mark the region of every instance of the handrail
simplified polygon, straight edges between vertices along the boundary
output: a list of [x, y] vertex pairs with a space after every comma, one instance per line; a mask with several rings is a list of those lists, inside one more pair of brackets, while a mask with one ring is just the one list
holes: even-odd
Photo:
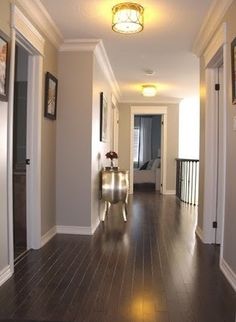
[[176, 158], [176, 194], [179, 199], [184, 202], [193, 205], [198, 205], [198, 195], [199, 173], [199, 161], [198, 159], [194, 159]]

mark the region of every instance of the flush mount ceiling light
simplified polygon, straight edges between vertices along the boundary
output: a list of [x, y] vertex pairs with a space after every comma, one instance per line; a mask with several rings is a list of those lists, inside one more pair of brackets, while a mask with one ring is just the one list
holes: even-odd
[[152, 97], [156, 95], [157, 90], [155, 85], [143, 85], [142, 88], [142, 92], [143, 96], [150, 97]]
[[137, 33], [143, 30], [143, 16], [144, 8], [140, 5], [136, 3], [126, 2], [125, 3], [121, 3], [116, 5], [112, 8], [113, 17], [112, 18], [112, 28], [115, 32], [122, 33], [126, 34]]

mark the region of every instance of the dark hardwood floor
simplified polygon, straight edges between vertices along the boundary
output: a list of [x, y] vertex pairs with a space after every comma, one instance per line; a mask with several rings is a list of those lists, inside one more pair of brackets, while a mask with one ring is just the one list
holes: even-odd
[[236, 295], [219, 270], [219, 247], [212, 245], [204, 245], [195, 237], [196, 214], [195, 209], [180, 203], [172, 196], [163, 197], [154, 192], [138, 192], [129, 200], [128, 219], [126, 225], [122, 220], [118, 205], [114, 206], [104, 225], [100, 225], [94, 236], [57, 235], [44, 247], [38, 251], [31, 251], [17, 263], [14, 276], [0, 288], [0, 318], [16, 320], [102, 322], [235, 322]]

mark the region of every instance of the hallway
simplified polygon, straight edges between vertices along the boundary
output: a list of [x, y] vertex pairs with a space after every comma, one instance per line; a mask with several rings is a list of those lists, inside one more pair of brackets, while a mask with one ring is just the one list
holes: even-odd
[[48, 321], [133, 322], [234, 322], [236, 302], [235, 294], [226, 281], [219, 268], [219, 247], [202, 244], [195, 235], [196, 215], [194, 208], [179, 203], [174, 196], [161, 196], [154, 192], [145, 193], [137, 192], [129, 201], [129, 216], [127, 225], [122, 222], [122, 217], [117, 214], [118, 206], [114, 207], [112, 215], [106, 221], [104, 227], [101, 223], [94, 236], [57, 235], [44, 247], [38, 251], [30, 251], [16, 266], [15, 275], [0, 288], [0, 320], [12, 319], [9, 321], [26, 320]]

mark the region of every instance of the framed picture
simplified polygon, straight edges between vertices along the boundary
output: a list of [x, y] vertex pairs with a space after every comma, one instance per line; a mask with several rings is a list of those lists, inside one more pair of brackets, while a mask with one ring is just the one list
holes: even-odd
[[106, 142], [107, 140], [107, 131], [108, 113], [108, 108], [107, 101], [106, 97], [105, 97], [103, 92], [101, 92], [100, 95], [100, 141], [102, 142]]
[[231, 64], [232, 72], [232, 103], [235, 104], [236, 104], [236, 38], [235, 38], [232, 43], [231, 46], [231, 56], [232, 66]]
[[0, 100], [3, 101], [7, 101], [8, 99], [8, 93], [9, 73], [9, 39], [1, 30], [0, 33]]
[[45, 86], [45, 114], [44, 112], [45, 117], [55, 120], [56, 119], [57, 101], [57, 91], [58, 81], [55, 76], [54, 76], [48, 72], [46, 73]]

